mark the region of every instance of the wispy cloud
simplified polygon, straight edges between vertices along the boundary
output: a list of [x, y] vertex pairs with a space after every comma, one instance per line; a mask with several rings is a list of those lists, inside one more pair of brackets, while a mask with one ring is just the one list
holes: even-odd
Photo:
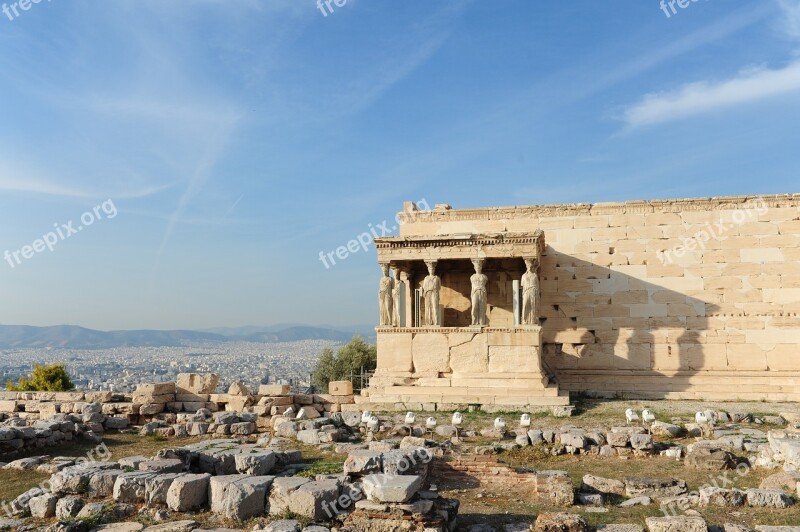
[[628, 127], [640, 127], [678, 120], [729, 107], [747, 104], [794, 92], [800, 90], [800, 60], [779, 69], [769, 69], [763, 68], [741, 72], [734, 78], [715, 83], [705, 81], [689, 83], [676, 90], [650, 94], [624, 109], [621, 117]]
[[791, 38], [796, 39], [800, 39], [800, 1], [796, 0], [778, 0], [778, 4], [782, 12], [781, 29]]
[[78, 199], [97, 199], [111, 197], [115, 199], [130, 199], [147, 197], [167, 189], [171, 185], [148, 185], [136, 186], [120, 182], [110, 186], [98, 187], [71, 184], [71, 180], [62, 179], [60, 183], [42, 175], [53, 173], [49, 171], [45, 172], [26, 166], [12, 165], [7, 162], [0, 162], [0, 191]]

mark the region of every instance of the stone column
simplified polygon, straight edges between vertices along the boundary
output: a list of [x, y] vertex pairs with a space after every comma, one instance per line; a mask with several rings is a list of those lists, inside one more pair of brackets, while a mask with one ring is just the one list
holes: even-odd
[[471, 287], [471, 310], [472, 326], [482, 327], [487, 325], [487, 291], [488, 277], [482, 271], [484, 259], [473, 259], [472, 263], [476, 272], [470, 277]]
[[393, 318], [392, 325], [395, 327], [405, 327], [405, 285], [401, 277], [399, 268], [395, 266], [390, 267], [394, 277], [394, 282], [392, 294], [393, 296]]
[[522, 325], [539, 325], [540, 299], [540, 290], [538, 274], [537, 272], [538, 266], [536, 259], [532, 258], [525, 258], [526, 270], [521, 279], [522, 295]]
[[437, 262], [436, 260], [426, 260], [425, 263], [428, 270], [428, 274], [424, 279], [421, 286], [425, 309], [424, 314], [424, 322], [425, 326], [437, 327], [441, 325], [440, 293], [441, 287], [441, 280], [435, 273]]
[[389, 263], [381, 263], [382, 276], [379, 283], [379, 326], [391, 326], [393, 321], [393, 297], [394, 281], [389, 275]]

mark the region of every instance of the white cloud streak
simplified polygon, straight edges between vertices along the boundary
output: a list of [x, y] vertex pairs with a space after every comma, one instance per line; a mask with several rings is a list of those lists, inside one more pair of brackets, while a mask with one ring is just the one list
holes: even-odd
[[796, 61], [780, 69], [756, 69], [742, 72], [732, 79], [714, 83], [706, 81], [689, 83], [676, 90], [650, 94], [646, 95], [642, 100], [625, 108], [622, 113], [622, 120], [631, 128], [653, 125], [688, 118], [724, 108], [748, 104], [795, 92], [800, 90], [800, 61]]

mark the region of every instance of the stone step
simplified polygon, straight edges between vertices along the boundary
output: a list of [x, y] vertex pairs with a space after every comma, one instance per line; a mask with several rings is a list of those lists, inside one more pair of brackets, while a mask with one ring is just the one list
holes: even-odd
[[668, 374], [646, 371], [564, 370], [557, 372], [560, 384], [563, 389], [573, 391], [584, 391], [594, 396], [603, 397], [620, 396], [633, 399], [661, 398], [667, 399], [761, 400], [776, 401], [800, 401], [800, 372], [729, 372], [711, 371], [694, 373], [682, 371]]
[[503, 396], [474, 394], [441, 394], [413, 395], [393, 393], [376, 393], [370, 396], [370, 404], [387, 403], [417, 403], [421, 402], [428, 403], [468, 404], [494, 405], [523, 407], [527, 405], [542, 406], [565, 406], [570, 404], [568, 396], [560, 395], [553, 396], [519, 395], [507, 395]]
[[[499, 397], [508, 396], [516, 397], [521, 396], [552, 397], [556, 397], [560, 394], [557, 387], [541, 388], [497, 388], [470, 386], [436, 387], [428, 386], [392, 386], [381, 389], [386, 393], [393, 395], [405, 395], [421, 397], [429, 395], [478, 395]], [[373, 397], [375, 393], [380, 393], [380, 389], [370, 390], [370, 396]]]

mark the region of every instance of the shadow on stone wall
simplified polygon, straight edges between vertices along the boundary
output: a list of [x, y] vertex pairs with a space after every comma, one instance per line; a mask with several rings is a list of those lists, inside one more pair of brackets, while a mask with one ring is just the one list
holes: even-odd
[[[548, 246], [540, 269], [544, 339], [544, 361], [554, 373], [562, 389], [602, 396], [664, 398], [672, 394], [692, 391], [691, 377], [704, 370], [726, 370], [725, 339], [709, 329], [707, 317], [718, 310], [718, 306], [688, 295], [680, 290], [702, 291], [703, 280], [696, 277], [673, 277], [676, 268], [664, 268], [654, 252], [645, 265], [627, 265], [625, 259], [609, 250], [608, 265], [603, 266], [563, 254]], [[652, 277], [654, 272], [664, 272], [664, 286], [630, 275], [635, 272], [643, 276]]]

